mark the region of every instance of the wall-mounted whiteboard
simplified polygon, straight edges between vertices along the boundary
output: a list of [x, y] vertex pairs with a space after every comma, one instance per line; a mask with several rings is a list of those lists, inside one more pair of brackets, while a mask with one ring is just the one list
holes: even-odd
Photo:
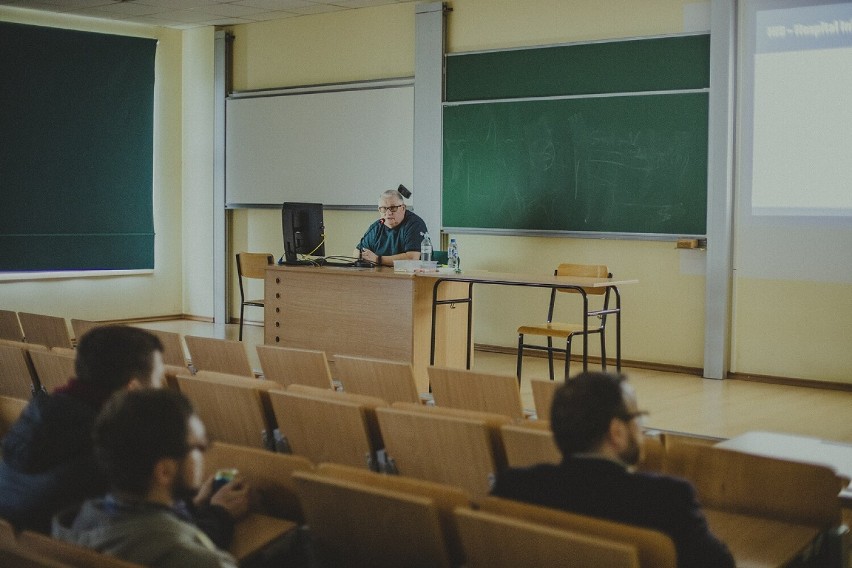
[[286, 201], [318, 202], [330, 207], [365, 206], [374, 207], [380, 192], [404, 184], [411, 189], [413, 177], [413, 119], [414, 97], [413, 80], [394, 83], [376, 83], [335, 86], [334, 90], [284, 89], [271, 93], [267, 91], [233, 95], [226, 101], [226, 207], [260, 207], [280, 204]]

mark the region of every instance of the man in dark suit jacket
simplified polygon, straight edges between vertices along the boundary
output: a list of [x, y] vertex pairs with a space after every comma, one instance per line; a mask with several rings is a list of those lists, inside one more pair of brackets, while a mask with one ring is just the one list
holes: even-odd
[[542, 464], [527, 468], [510, 469], [499, 474], [492, 495], [658, 530], [670, 536], [676, 547], [679, 568], [726, 568], [735, 566], [728, 548], [710, 532], [692, 486], [688, 481], [668, 476], [631, 471], [630, 467], [641, 459], [643, 434], [638, 420], [644, 413], [637, 410], [634, 391], [623, 377], [600, 373], [583, 373], [568, 381], [555, 394], [551, 415], [551, 425], [556, 443], [564, 457], [560, 465]]

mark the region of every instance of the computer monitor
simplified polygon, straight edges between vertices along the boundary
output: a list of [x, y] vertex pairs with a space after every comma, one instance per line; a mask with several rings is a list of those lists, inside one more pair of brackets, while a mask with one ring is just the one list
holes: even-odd
[[298, 255], [325, 256], [324, 241], [323, 206], [319, 203], [308, 203], [286, 202], [282, 204], [282, 227], [284, 246], [284, 264], [299, 264]]

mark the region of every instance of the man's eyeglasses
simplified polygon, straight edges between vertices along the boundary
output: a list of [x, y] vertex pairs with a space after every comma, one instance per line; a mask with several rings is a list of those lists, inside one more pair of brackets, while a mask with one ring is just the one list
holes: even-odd
[[378, 211], [383, 214], [386, 212], [396, 213], [400, 208], [404, 207], [404, 203], [399, 205], [389, 206], [388, 207], [380, 206], [378, 207]]

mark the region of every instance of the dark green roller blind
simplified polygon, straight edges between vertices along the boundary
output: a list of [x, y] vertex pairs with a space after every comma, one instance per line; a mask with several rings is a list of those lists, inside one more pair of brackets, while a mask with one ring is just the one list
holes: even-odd
[[154, 267], [153, 185], [153, 105], [155, 40], [4, 23], [0, 23], [0, 99], [0, 132], [4, 138], [0, 151], [0, 271], [128, 269], [141, 269]]
[[442, 118], [444, 143], [442, 219], [444, 227], [506, 230], [699, 235], [706, 233], [709, 57], [709, 36], [701, 35], [502, 51], [449, 57], [447, 63], [447, 100]]

